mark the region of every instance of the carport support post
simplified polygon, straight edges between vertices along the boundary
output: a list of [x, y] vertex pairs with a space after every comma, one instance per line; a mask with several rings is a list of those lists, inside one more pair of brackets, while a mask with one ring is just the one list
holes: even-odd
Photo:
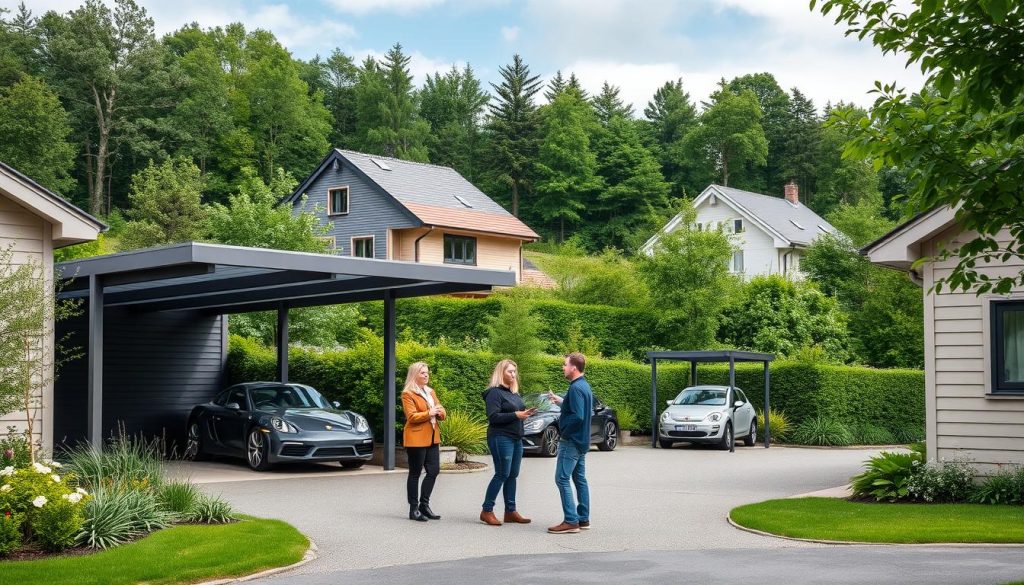
[[289, 327], [288, 308], [285, 303], [280, 303], [278, 307], [277, 314], [276, 347], [277, 345], [277, 380], [283, 383], [288, 383], [288, 363]]
[[395, 347], [396, 343], [395, 300], [394, 291], [389, 289], [384, 294], [384, 369], [383, 373], [384, 399], [383, 459], [383, 470], [391, 470], [395, 469], [395, 449], [396, 399], [395, 376], [396, 364]]
[[690, 386], [697, 386], [697, 361], [690, 361], [691, 371], [691, 375]]
[[[732, 391], [735, 387], [735, 362], [734, 357], [730, 355], [729, 360], [729, 375], [730, 393], [733, 397], [733, 401], [735, 402], [735, 395]], [[736, 429], [733, 427], [733, 441], [730, 442], [729, 449], [730, 453], [735, 451], [735, 435]], [[728, 407], [734, 408], [731, 403]]]
[[89, 324], [88, 343], [88, 402], [87, 437], [93, 449], [98, 450], [102, 449], [103, 357], [103, 330], [104, 302], [102, 281], [100, 275], [89, 275], [89, 296], [88, 319]]
[[658, 426], [657, 411], [658, 407], [657, 400], [657, 358], [651, 358], [652, 370], [652, 386], [651, 390], [652, 408], [652, 417], [651, 421], [652, 427], [652, 448], [656, 448], [657, 444], [659, 430]]
[[763, 410], [764, 418], [764, 423], [762, 431], [764, 436], [764, 447], [769, 449], [770, 441], [770, 420], [769, 416], [770, 382], [770, 378], [769, 361], [764, 361], [764, 406]]

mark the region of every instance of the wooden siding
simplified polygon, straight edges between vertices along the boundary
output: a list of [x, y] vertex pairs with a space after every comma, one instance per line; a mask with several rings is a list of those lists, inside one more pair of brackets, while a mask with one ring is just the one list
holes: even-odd
[[419, 259], [420, 263], [443, 264], [443, 238], [445, 234], [475, 237], [477, 241], [477, 267], [515, 271], [517, 283], [522, 281], [520, 259], [521, 240], [517, 239], [483, 235], [476, 233], [436, 228], [432, 230], [420, 228], [395, 232], [398, 252], [394, 259], [406, 261], [415, 261], [415, 240], [423, 235], [419, 242]]
[[[52, 226], [32, 212], [0, 193], [0, 249], [13, 249], [12, 261], [14, 265], [34, 264], [40, 268], [40, 276], [46, 280], [48, 290], [52, 290], [53, 256], [52, 249]], [[41, 445], [45, 451], [51, 451], [53, 439], [52, 408], [53, 382], [46, 384], [35, 398], [39, 407], [34, 413], [33, 432], [33, 441]], [[23, 409], [0, 416], [0, 431], [5, 432], [10, 425], [22, 432], [26, 427], [26, 416]], [[44, 341], [44, 358], [46, 362], [47, 377], [52, 378], [53, 358], [53, 333], [51, 329]]]
[[[986, 313], [992, 299], [1007, 298], [993, 295], [978, 296], [973, 293], [928, 292], [936, 280], [950, 274], [954, 260], [925, 265], [924, 269], [926, 398], [927, 411], [926, 434], [930, 459], [968, 458], [980, 473], [989, 474], [1008, 464], [1024, 464], [1024, 397], [994, 397], [990, 395], [989, 371], [992, 348]], [[972, 238], [972, 234], [960, 234], [955, 227], [923, 245], [924, 253], [935, 254], [943, 242], [962, 243]], [[980, 266], [979, 271], [992, 275], [1016, 275], [1024, 266], [1017, 263], [988, 267]], [[1015, 290], [1010, 296], [1021, 297], [1024, 290]], [[1007, 233], [999, 238], [1005, 241]]]
[[[356, 237], [374, 236], [375, 241], [374, 258], [388, 259], [388, 230], [415, 227], [419, 223], [410, 218], [389, 195], [384, 194], [375, 186], [366, 182], [345, 164], [341, 163], [338, 170], [328, 167], [307, 189], [307, 210], [311, 211], [318, 205], [317, 216], [322, 224], [332, 223], [332, 227], [328, 234], [336, 239], [336, 255], [352, 255], [351, 238]], [[349, 214], [328, 216], [327, 192], [330, 188], [349, 186]], [[296, 202], [295, 209], [299, 208], [302, 202]]]

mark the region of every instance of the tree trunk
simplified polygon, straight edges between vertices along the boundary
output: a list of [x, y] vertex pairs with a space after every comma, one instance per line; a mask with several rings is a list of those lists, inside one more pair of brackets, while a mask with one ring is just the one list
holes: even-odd
[[519, 208], [519, 202], [518, 181], [514, 180], [512, 182], [512, 212], [513, 216], [518, 218]]
[[94, 188], [90, 194], [90, 212], [94, 215], [103, 215], [105, 189], [104, 184], [107, 159], [109, 155], [109, 143], [113, 106], [116, 94], [116, 90], [111, 89], [108, 94], [101, 97], [96, 87], [92, 87], [99, 140], [97, 145], [96, 170], [93, 179]]
[[722, 164], [722, 172], [723, 186], [728, 188], [728, 178], [729, 174], [728, 167], [728, 159], [723, 157]]

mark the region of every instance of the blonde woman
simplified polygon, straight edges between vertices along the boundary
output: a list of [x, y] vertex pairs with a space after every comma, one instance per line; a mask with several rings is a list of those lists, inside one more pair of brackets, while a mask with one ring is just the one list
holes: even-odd
[[527, 408], [519, 392], [519, 382], [516, 362], [510, 359], [504, 359], [497, 363], [492, 375], [489, 387], [482, 395], [485, 401], [488, 424], [487, 439], [494, 465], [494, 474], [487, 488], [480, 516], [482, 523], [498, 527], [502, 523], [493, 512], [499, 490], [503, 491], [504, 505], [504, 522], [527, 524], [531, 521], [516, 510], [516, 485], [523, 453], [522, 439], [524, 434], [524, 420], [536, 412], [536, 408]]
[[[438, 520], [442, 518], [431, 510], [429, 502], [436, 478], [440, 469], [439, 453], [440, 435], [439, 424], [446, 416], [446, 412], [433, 389], [428, 386], [429, 376], [429, 367], [424, 361], [410, 364], [402, 394], [402, 402], [405, 418], [403, 442], [408, 457], [409, 471], [407, 483], [407, 496], [410, 507], [409, 518], [416, 521]], [[421, 487], [419, 477], [425, 468], [426, 474]]]

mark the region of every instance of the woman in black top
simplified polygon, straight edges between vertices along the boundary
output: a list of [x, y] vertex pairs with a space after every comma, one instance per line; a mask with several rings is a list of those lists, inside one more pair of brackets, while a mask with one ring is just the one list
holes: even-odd
[[522, 439], [524, 434], [523, 421], [535, 412], [535, 408], [527, 409], [518, 391], [517, 364], [509, 359], [504, 359], [497, 364], [490, 381], [490, 387], [482, 394], [485, 401], [488, 424], [487, 438], [494, 465], [494, 474], [487, 488], [480, 519], [485, 524], [496, 526], [503, 524], [493, 512], [499, 490], [503, 491], [505, 511], [504, 522], [529, 523], [530, 519], [522, 516], [516, 510], [515, 498], [516, 484], [523, 452]]

